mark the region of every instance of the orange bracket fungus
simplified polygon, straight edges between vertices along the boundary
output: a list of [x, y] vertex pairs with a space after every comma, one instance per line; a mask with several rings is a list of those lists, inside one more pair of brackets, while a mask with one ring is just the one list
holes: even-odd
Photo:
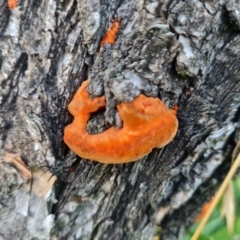
[[178, 127], [178, 121], [176, 117], [177, 107], [172, 110], [167, 108], [164, 103], [157, 98], [147, 97], [141, 94], [130, 103], [120, 103], [117, 107], [120, 116], [123, 122], [123, 127], [119, 129], [112, 127], [101, 133], [95, 134], [91, 134], [87, 132], [86, 127], [87, 123], [90, 118], [90, 114], [106, 106], [105, 96], [93, 99], [90, 98], [86, 88], [89, 81], [84, 81], [80, 88], [78, 90], [68, 108], [69, 112], [74, 116], [74, 121], [64, 129], [64, 141], [72, 151], [81, 157], [107, 164], [123, 163], [135, 161], [150, 153], [153, 148], [160, 148], [171, 142], [176, 134]]
[[107, 31], [107, 32], [102, 39], [100, 43], [100, 47], [101, 47], [105, 44], [107, 43], [112, 44], [114, 44], [116, 40], [117, 35], [119, 31], [121, 22], [121, 18], [117, 19], [113, 19], [111, 25]]

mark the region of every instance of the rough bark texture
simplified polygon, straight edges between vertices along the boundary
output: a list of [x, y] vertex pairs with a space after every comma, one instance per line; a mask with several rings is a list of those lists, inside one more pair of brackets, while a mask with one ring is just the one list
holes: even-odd
[[[0, 0], [0, 106], [0, 239], [153, 239], [178, 239], [190, 224], [204, 202], [210, 198], [224, 177], [229, 167], [232, 151], [240, 137], [239, 123], [240, 113], [240, 16], [240, 5], [238, 0], [207, 1], [147, 0], [143, 1], [125, 0], [103, 0], [27, 1], [19, 0], [19, 7], [9, 11], [6, 0]], [[106, 94], [107, 104], [105, 115], [98, 116], [89, 123], [91, 131], [102, 128], [100, 119], [104, 118], [108, 122], [118, 127], [120, 123], [116, 108], [116, 104], [122, 101], [130, 101], [140, 93], [150, 96], [159, 97], [170, 107], [176, 103], [179, 107], [178, 119], [180, 124], [178, 133], [174, 141], [164, 148], [156, 150], [143, 159], [134, 163], [119, 165], [105, 165], [80, 159], [68, 150], [62, 141], [63, 128], [72, 120], [66, 107], [83, 80], [90, 78], [89, 92], [93, 97]], [[106, 45], [99, 50], [99, 42], [109, 26], [111, 18], [122, 17], [121, 29], [114, 45]], [[49, 171], [58, 178], [51, 177]]]

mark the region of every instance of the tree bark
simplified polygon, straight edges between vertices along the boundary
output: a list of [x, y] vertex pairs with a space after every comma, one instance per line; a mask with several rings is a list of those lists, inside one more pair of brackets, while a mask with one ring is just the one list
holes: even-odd
[[[0, 239], [153, 239], [178, 239], [190, 225], [203, 204], [213, 195], [229, 169], [232, 152], [240, 138], [240, 35], [239, 2], [234, 0], [212, 1], [165, 1], [131, 1], [110, 0], [104, 1], [70, 0], [18, 1], [18, 7], [10, 10], [5, 0], [0, 1], [0, 35], [0, 104], [0, 129], [1, 133], [0, 146]], [[178, 105], [179, 130], [174, 140], [166, 147], [152, 151], [149, 155], [134, 163], [115, 165], [106, 165], [79, 158], [66, 147], [62, 140], [64, 127], [73, 120], [66, 108], [84, 79], [90, 79], [89, 93], [93, 97], [105, 94], [107, 101], [105, 114], [100, 114], [90, 121], [88, 127], [93, 132], [102, 127], [100, 118], [118, 127], [116, 104], [130, 101], [142, 93], [148, 96], [159, 97], [168, 106]], [[106, 44], [99, 50], [99, 43], [111, 23], [111, 19], [122, 17], [121, 29], [114, 45]]]

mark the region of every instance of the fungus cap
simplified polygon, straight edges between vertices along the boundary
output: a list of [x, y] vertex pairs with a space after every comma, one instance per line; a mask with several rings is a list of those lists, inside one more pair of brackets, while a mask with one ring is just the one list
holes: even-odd
[[151, 152], [153, 148], [160, 148], [171, 142], [176, 134], [178, 127], [178, 121], [176, 117], [176, 109], [172, 110], [167, 108], [164, 103], [157, 98], [147, 97], [141, 94], [130, 103], [122, 103], [116, 106], [123, 123], [123, 127], [120, 129], [116, 129], [112, 127], [101, 133], [95, 134], [91, 134], [87, 132], [86, 127], [88, 121], [91, 113], [95, 112], [106, 105], [105, 98], [104, 96], [93, 99], [90, 98], [86, 88], [89, 81], [84, 81], [80, 88], [78, 90], [68, 108], [69, 112], [74, 116], [73, 122], [64, 129], [64, 141], [72, 151], [81, 157], [107, 164], [124, 163], [135, 161], [143, 157]]

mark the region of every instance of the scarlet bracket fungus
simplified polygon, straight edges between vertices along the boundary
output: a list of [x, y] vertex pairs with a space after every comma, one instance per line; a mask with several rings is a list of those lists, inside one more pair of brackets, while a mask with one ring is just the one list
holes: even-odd
[[151, 152], [153, 148], [160, 148], [166, 145], [173, 140], [178, 128], [178, 121], [176, 117], [176, 108], [173, 110], [168, 109], [158, 98], [147, 97], [141, 94], [130, 103], [122, 103], [116, 106], [123, 123], [123, 127], [120, 129], [116, 129], [112, 127], [101, 133], [92, 135], [87, 132], [86, 127], [88, 121], [91, 113], [95, 112], [106, 105], [105, 98], [104, 96], [93, 99], [90, 98], [86, 88], [89, 81], [84, 81], [80, 88], [78, 90], [68, 108], [69, 112], [74, 116], [74, 121], [64, 129], [64, 141], [72, 151], [81, 157], [107, 164], [123, 163], [135, 161], [141, 158]]
[[103, 45], [107, 43], [112, 44], [114, 44], [116, 40], [117, 36], [118, 33], [120, 29], [121, 19], [121, 18], [117, 19], [113, 19], [112, 22], [112, 23], [104, 37], [102, 39], [100, 43], [100, 47], [104, 46]]

